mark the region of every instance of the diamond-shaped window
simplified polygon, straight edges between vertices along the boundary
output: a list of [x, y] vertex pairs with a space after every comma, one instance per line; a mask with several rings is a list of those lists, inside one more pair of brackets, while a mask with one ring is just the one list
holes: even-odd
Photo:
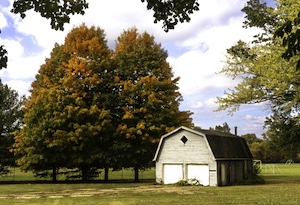
[[185, 136], [184, 136], [180, 139], [183, 143], [184, 145], [188, 140], [189, 139]]

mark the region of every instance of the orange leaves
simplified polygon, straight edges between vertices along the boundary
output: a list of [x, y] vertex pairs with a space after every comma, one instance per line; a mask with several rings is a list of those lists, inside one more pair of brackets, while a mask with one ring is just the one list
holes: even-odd
[[123, 117], [121, 118], [125, 120], [128, 119], [133, 119], [134, 117], [132, 113], [128, 111], [126, 112], [125, 113]]
[[65, 40], [65, 52], [70, 53], [74, 55], [89, 59], [91, 59], [97, 54], [106, 52], [107, 48], [104, 31], [103, 29], [93, 27], [89, 28], [84, 24], [83, 24], [79, 27], [73, 28], [72, 30], [67, 36]]

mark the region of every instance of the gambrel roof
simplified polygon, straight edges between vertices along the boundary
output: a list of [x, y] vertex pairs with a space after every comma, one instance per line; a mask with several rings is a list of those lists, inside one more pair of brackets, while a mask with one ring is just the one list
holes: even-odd
[[182, 126], [162, 136], [159, 143], [155, 156], [153, 160], [156, 161], [161, 151], [162, 145], [167, 138], [172, 136], [175, 133], [184, 130], [195, 134], [204, 137], [213, 155], [216, 160], [233, 160], [252, 159], [253, 157], [246, 142], [244, 138], [236, 136], [230, 133], [223, 132], [212, 130], [204, 130], [198, 131]]

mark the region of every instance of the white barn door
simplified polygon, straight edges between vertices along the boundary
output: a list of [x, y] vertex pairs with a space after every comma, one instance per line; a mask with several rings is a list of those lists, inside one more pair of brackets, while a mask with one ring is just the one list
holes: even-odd
[[183, 169], [182, 164], [164, 164], [163, 171], [164, 169], [163, 176], [163, 183], [166, 184], [172, 184], [177, 182], [183, 179]]
[[209, 184], [209, 169], [208, 165], [187, 165], [187, 179], [195, 179], [199, 180], [202, 185], [204, 186], [208, 186]]

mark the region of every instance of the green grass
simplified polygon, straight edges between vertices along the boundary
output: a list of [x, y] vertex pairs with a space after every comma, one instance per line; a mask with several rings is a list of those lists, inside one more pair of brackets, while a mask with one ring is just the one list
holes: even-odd
[[[24, 172], [20, 170], [20, 168], [11, 167], [10, 170], [11, 172], [5, 176], [1, 177], [0, 175], [0, 182], [3, 181], [33, 181], [40, 180], [51, 181], [50, 177], [39, 178], [34, 176], [35, 175], [31, 172]], [[119, 171], [115, 171], [109, 170], [109, 180], [133, 180], [134, 178], [134, 172], [130, 169], [124, 169]], [[155, 177], [155, 169], [149, 169], [151, 170], [140, 171], [139, 174], [139, 179], [143, 180], [146, 179], [154, 179]], [[104, 170], [101, 170], [101, 175], [94, 180], [103, 180], [104, 178]], [[62, 175], [59, 175], [58, 178], [59, 181], [64, 181], [66, 180], [66, 176]]]
[[[275, 164], [282, 173], [271, 172], [263, 167], [261, 175], [265, 178], [266, 183], [261, 185], [214, 187], [183, 186], [165, 185], [156, 185], [152, 182], [144, 183], [101, 183], [79, 184], [4, 184], [0, 185], [0, 204], [10, 205], [15, 204], [31, 204], [35, 205], [42, 204], [46, 205], [59, 204], [67, 205], [72, 204], [89, 205], [87, 204], [119, 205], [123, 204], [130, 205], [165, 205], [174, 204], [178, 205], [199, 204], [219, 205], [228, 204], [299, 204], [300, 198], [300, 164], [284, 165], [286, 164]], [[122, 175], [118, 172], [114, 173], [116, 176], [133, 176], [130, 170], [125, 170]], [[146, 175], [153, 176], [154, 171], [150, 170]]]

